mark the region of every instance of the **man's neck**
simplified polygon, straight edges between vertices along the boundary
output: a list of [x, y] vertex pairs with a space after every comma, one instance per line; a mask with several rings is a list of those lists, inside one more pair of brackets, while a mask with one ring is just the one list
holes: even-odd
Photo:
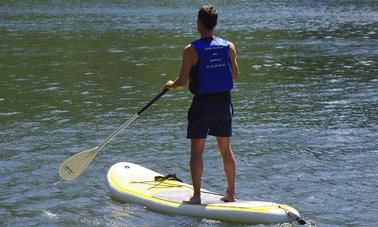
[[213, 31], [211, 30], [212, 31], [208, 31], [202, 32], [200, 34], [202, 39], [203, 38], [212, 38], [213, 36]]

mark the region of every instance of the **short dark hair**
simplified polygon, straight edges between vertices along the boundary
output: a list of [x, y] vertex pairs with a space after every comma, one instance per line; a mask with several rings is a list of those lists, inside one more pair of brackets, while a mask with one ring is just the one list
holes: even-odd
[[203, 24], [206, 29], [210, 31], [211, 30], [217, 25], [217, 21], [218, 15], [217, 9], [213, 5], [209, 4], [205, 4], [199, 8], [198, 15], [198, 20]]

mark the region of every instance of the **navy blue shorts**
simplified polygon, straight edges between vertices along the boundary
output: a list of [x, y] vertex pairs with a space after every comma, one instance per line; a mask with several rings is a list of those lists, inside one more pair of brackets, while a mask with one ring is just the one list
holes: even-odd
[[219, 93], [203, 94], [198, 94], [193, 97], [192, 103], [188, 113], [187, 139], [196, 138], [205, 138], [209, 135], [223, 137], [232, 137], [232, 111], [231, 96], [230, 92], [217, 92]]

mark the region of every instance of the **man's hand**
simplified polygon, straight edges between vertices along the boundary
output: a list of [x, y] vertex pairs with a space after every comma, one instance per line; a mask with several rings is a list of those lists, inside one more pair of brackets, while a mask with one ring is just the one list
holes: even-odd
[[170, 80], [168, 80], [165, 84], [165, 88], [170, 89], [174, 88], [173, 87], [174, 81]]
[[181, 86], [177, 86], [175, 83], [175, 81], [169, 80], [165, 83], [165, 88], [169, 89], [171, 91], [175, 91], [181, 89], [179, 88], [183, 88]]

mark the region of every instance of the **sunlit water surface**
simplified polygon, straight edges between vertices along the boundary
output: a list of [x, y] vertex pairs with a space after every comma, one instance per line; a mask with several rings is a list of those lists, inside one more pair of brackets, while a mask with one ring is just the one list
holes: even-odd
[[[97, 145], [161, 90], [164, 81], [177, 77], [181, 62], [181, 53], [184, 46], [198, 37], [195, 27], [196, 13], [201, 1], [79, 1], [1, 1], [0, 8], [0, 226], [49, 225], [118, 226], [202, 226], [235, 225], [213, 220], [168, 215], [152, 212], [137, 204], [122, 204], [111, 200], [106, 184], [106, 173], [110, 166], [120, 160], [137, 163], [164, 174], [175, 173], [189, 183], [189, 144], [185, 137], [187, 110], [192, 98], [186, 90], [168, 93], [149, 109], [100, 153], [83, 174], [76, 181], [68, 182], [60, 180], [57, 171], [59, 164], [73, 154]], [[288, 204], [298, 209], [311, 226], [373, 226], [378, 220], [378, 39], [378, 8], [376, 1], [292, 1], [285, 3], [278, 1], [214, 1], [221, 12], [217, 34], [234, 42], [237, 47], [241, 74], [233, 93], [235, 111], [233, 145], [237, 161], [237, 197], [241, 199], [271, 201]], [[213, 138], [209, 138], [206, 149], [203, 187], [221, 193], [226, 189], [222, 164]]]

